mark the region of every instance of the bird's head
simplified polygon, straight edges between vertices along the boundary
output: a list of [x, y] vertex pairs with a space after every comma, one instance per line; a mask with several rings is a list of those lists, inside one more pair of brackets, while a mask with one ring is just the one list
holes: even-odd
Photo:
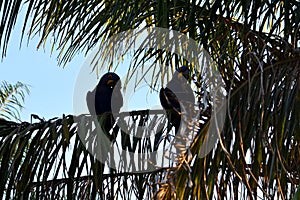
[[178, 75], [177, 73], [178, 78], [181, 78], [182, 76], [187, 80], [191, 79], [190, 78], [190, 71], [188, 67], [187, 66], [183, 66], [178, 69], [177, 70]]
[[120, 78], [117, 74], [112, 72], [109, 72], [105, 74], [101, 77], [100, 81], [100, 85], [103, 85], [108, 87], [112, 89], [114, 88], [117, 83], [120, 84]]

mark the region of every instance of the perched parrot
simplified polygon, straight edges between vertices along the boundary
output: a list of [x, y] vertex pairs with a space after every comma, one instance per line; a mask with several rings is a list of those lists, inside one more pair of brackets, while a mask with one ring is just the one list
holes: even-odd
[[181, 119], [181, 115], [183, 110], [180, 106], [185, 106], [186, 108], [189, 106], [193, 106], [195, 102], [195, 98], [194, 93], [187, 81], [189, 81], [188, 80], [190, 76], [189, 74], [190, 72], [187, 66], [182, 66], [175, 72], [171, 80], [167, 84], [165, 88], [161, 88], [160, 93], [160, 101], [162, 106], [167, 112], [167, 117], [170, 125], [169, 130], [174, 126], [175, 128], [175, 133], [176, 135], [178, 131], [180, 126]]
[[[121, 91], [121, 83], [120, 78], [117, 74], [112, 72], [108, 72], [102, 76], [99, 82], [96, 87], [93, 91], [87, 93], [86, 98], [87, 103], [90, 114], [96, 116], [102, 115], [98, 119], [102, 120], [101, 121], [100, 125], [105, 134], [109, 139], [113, 143], [116, 139], [119, 129], [117, 126], [113, 128], [115, 121], [112, 113], [119, 113], [120, 109], [123, 105], [123, 99]], [[98, 160], [91, 160], [93, 170], [94, 174], [94, 179], [95, 183], [97, 183], [99, 191], [102, 192], [103, 188], [102, 187], [104, 179], [103, 180], [104, 165], [105, 167], [104, 161], [109, 158], [108, 155], [102, 154], [101, 157], [102, 158], [101, 162]], [[114, 169], [110, 168], [111, 176], [114, 176]], [[111, 163], [112, 161], [113, 155], [111, 155]], [[110, 134], [111, 128], [112, 130], [112, 134]], [[100, 144], [100, 149], [102, 145]], [[107, 153], [112, 153], [111, 151]], [[98, 134], [95, 135], [99, 136]]]
[[[102, 76], [98, 84], [95, 89], [91, 93], [90, 90], [87, 94], [86, 99], [89, 111], [91, 115], [101, 115], [107, 113], [105, 121], [102, 125], [102, 127], [108, 136], [109, 132], [113, 126], [115, 121], [113, 118], [112, 113], [119, 113], [120, 109], [123, 105], [123, 98], [121, 92], [121, 83], [120, 78], [117, 74], [112, 72], [108, 72]], [[111, 141], [117, 138], [114, 132], [110, 137]]]
[[[95, 89], [91, 92], [89, 91], [87, 94], [86, 98], [88, 106], [89, 112], [92, 114], [100, 115], [107, 112], [111, 113], [112, 111], [114, 112], [119, 112], [121, 107], [123, 106], [123, 98], [121, 92], [121, 83], [120, 78], [117, 74], [112, 72], [108, 72], [102, 76], [98, 84]], [[112, 110], [112, 104], [114, 109]]]

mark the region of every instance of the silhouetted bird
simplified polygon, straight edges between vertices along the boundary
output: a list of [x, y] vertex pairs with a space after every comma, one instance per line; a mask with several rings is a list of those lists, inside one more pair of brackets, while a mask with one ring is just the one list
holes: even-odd
[[193, 91], [187, 81], [189, 78], [189, 74], [190, 72], [187, 66], [182, 66], [175, 72], [170, 82], [167, 83], [166, 88], [161, 88], [160, 93], [160, 101], [162, 106], [167, 112], [167, 117], [169, 122], [168, 131], [174, 126], [175, 128], [175, 133], [176, 135], [178, 131], [180, 126], [181, 119], [181, 115], [183, 110], [180, 106], [185, 106], [187, 111], [187, 109], [188, 105], [190, 107], [194, 105], [195, 101], [195, 97]]
[[[87, 94], [86, 99], [89, 111], [91, 115], [101, 115], [105, 113], [107, 114], [105, 118], [101, 118], [104, 120], [101, 124], [102, 127], [108, 136], [109, 136], [109, 132], [113, 126], [115, 121], [113, 118], [112, 113], [118, 113], [123, 105], [123, 98], [121, 92], [121, 83], [120, 78], [117, 74], [112, 72], [108, 72], [102, 76], [98, 84], [95, 89], [91, 93], [90, 90]], [[110, 137], [111, 142], [116, 138], [116, 133], [112, 135]]]
[[[102, 76], [99, 82], [93, 91], [87, 93], [86, 99], [89, 111], [91, 115], [98, 115], [99, 123], [104, 133], [109, 139], [112, 142], [116, 140], [117, 134], [119, 130], [117, 126], [113, 128], [115, 121], [112, 113], [119, 113], [120, 109], [123, 105], [123, 98], [121, 92], [121, 83], [120, 78], [116, 73], [108, 72]], [[94, 184], [93, 189], [92, 196], [94, 196], [96, 191], [99, 189], [100, 193], [103, 193], [103, 181], [104, 163], [107, 158], [109, 154], [102, 153], [108, 150], [104, 148], [104, 151], [99, 155], [97, 155], [101, 157], [101, 162], [98, 160], [91, 160], [91, 164], [93, 169], [95, 183], [99, 184]], [[106, 152], [111, 154], [110, 158], [110, 162], [114, 162], [113, 159], [113, 152]], [[113, 175], [114, 169], [110, 168], [111, 177]], [[100, 136], [97, 131], [94, 136], [96, 137]], [[101, 142], [99, 148], [103, 148], [104, 145]], [[109, 133], [112, 128], [112, 134]], [[95, 187], [98, 186], [98, 188]]]
[[[98, 84], [95, 89], [91, 92], [88, 92], [86, 98], [89, 110], [91, 114], [101, 115], [102, 114], [107, 112], [111, 113], [113, 111], [114, 112], [119, 112], [121, 107], [123, 106], [123, 100], [121, 92], [121, 83], [120, 78], [117, 74], [112, 72], [108, 72], [102, 76]], [[113, 106], [113, 110], [112, 110], [112, 106]]]

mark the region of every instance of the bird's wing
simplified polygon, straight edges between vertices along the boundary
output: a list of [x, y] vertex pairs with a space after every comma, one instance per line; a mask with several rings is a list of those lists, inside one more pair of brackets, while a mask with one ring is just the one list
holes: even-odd
[[179, 113], [180, 113], [180, 104], [177, 97], [176, 96], [169, 88], [161, 88], [160, 93], [160, 99], [162, 107], [167, 110], [173, 110]]
[[111, 112], [111, 106], [112, 90], [106, 86], [100, 85], [98, 85], [96, 90], [95, 97], [95, 107], [96, 115], [100, 115], [106, 112]]

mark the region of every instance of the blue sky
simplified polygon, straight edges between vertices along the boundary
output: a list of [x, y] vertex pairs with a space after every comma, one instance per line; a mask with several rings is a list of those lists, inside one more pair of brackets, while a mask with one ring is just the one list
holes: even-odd
[[33, 47], [23, 48], [21, 50], [13, 49], [10, 45], [10, 49], [7, 56], [1, 64], [0, 63], [1, 69], [0, 80], [5, 80], [13, 84], [20, 81], [26, 84], [30, 85], [30, 94], [26, 96], [24, 105], [25, 107], [21, 112], [21, 119], [28, 121], [32, 113], [36, 114], [47, 119], [57, 116], [61, 116], [63, 113], [67, 114], [72, 112], [72, 103], [73, 86], [82, 61], [82, 57], [77, 58], [64, 69], [57, 66], [55, 58], [49, 56], [49, 54], [39, 51], [37, 52]]
[[20, 47], [20, 36], [22, 25], [19, 20], [11, 36], [6, 56], [0, 64], [1, 71], [0, 76], [0, 81], [5, 80], [12, 84], [16, 83], [18, 81], [30, 85], [30, 95], [26, 96], [24, 105], [25, 107], [21, 112], [21, 120], [30, 121], [30, 114], [36, 114], [47, 119], [54, 117], [61, 117], [63, 113], [66, 114], [72, 114], [72, 109], [73, 87], [77, 76], [81, 66], [84, 61], [84, 55], [82, 54], [77, 55], [71, 62], [67, 64], [65, 68], [58, 66], [55, 52], [51, 57], [50, 54], [50, 46], [48, 46], [44, 49], [42, 48], [38, 50], [36, 48], [38, 41], [37, 37], [29, 41], [28, 47], [25, 39]]
[[[82, 67], [85, 62], [86, 58], [83, 54], [77, 54], [70, 63], [69, 63], [64, 67], [58, 66], [57, 55], [58, 52], [54, 52], [51, 56], [50, 47], [50, 43], [44, 47], [37, 50], [38, 36], [30, 40], [28, 46], [26, 38], [23, 42], [20, 49], [20, 40], [22, 24], [22, 14], [20, 17], [13, 32], [10, 39], [6, 56], [0, 64], [1, 71], [0, 76], [0, 81], [6, 80], [8, 83], [14, 84], [18, 81], [30, 85], [30, 94], [26, 96], [24, 106], [20, 113], [22, 121], [30, 121], [31, 114], [36, 114], [41, 117], [47, 119], [55, 117], [60, 117], [64, 114], [74, 114], [73, 103], [73, 99], [74, 89], [78, 75]], [[132, 110], [152, 108], [157, 108], [159, 105], [159, 99], [157, 94], [150, 94], [145, 90], [140, 90], [131, 95], [132, 100], [129, 100], [127, 109]], [[123, 72], [129, 64], [129, 60], [125, 61], [120, 66]], [[95, 78], [90, 86], [91, 90], [97, 83], [97, 79]], [[83, 100], [85, 100], [85, 94], [83, 94]], [[142, 99], [142, 95], [147, 98]]]

